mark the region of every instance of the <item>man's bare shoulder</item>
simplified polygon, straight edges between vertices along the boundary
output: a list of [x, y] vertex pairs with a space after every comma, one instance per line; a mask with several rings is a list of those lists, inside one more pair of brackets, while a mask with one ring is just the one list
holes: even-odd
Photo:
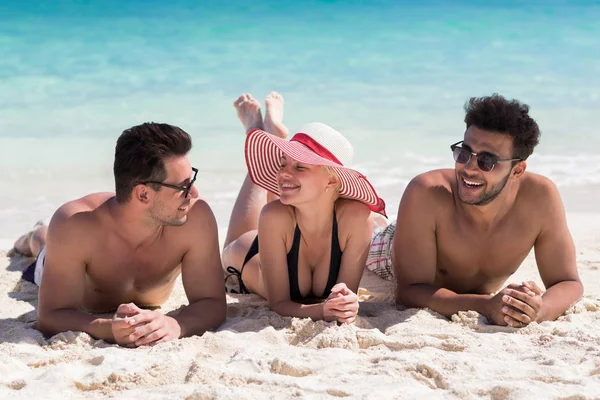
[[78, 199], [67, 202], [57, 209], [50, 222], [49, 229], [52, 231], [61, 230], [61, 231], [73, 229], [79, 230], [79, 228], [90, 228], [89, 224], [95, 224], [98, 220], [98, 215], [102, 206], [107, 203], [110, 199], [114, 197], [114, 193], [93, 193]]
[[98, 210], [98, 208], [114, 197], [114, 193], [103, 192], [105, 193], [96, 193], [90, 194], [78, 199], [67, 202], [57, 209], [51, 221], [64, 221], [69, 219], [82, 213], [92, 213]]
[[455, 174], [453, 169], [439, 169], [430, 171], [417, 175], [410, 181], [405, 190], [403, 197], [408, 196], [420, 199], [421, 200], [444, 200], [452, 197], [455, 183]]
[[521, 178], [518, 197], [521, 207], [525, 207], [530, 211], [534, 211], [541, 212], [545, 214], [552, 211], [562, 211], [563, 208], [560, 194], [556, 185], [552, 180], [544, 176], [530, 172], [525, 172]]
[[[98, 229], [101, 225], [101, 220], [100, 216], [102, 207], [115, 195], [111, 193], [94, 193], [66, 203], [60, 207], [54, 214], [50, 222], [48, 233], [48, 246], [55, 248], [57, 243], [62, 243], [70, 249], [69, 251], [74, 253], [74, 248], [81, 252], [85, 252], [84, 248], [89, 249], [102, 230]], [[49, 245], [51, 241], [54, 245]]]
[[545, 197], [548, 195], [558, 194], [558, 190], [555, 183], [550, 179], [542, 175], [530, 172], [525, 172], [521, 178], [521, 184], [520, 191], [529, 196], [540, 198]]
[[186, 223], [181, 226], [186, 230], [196, 230], [199, 228], [212, 228], [215, 217], [211, 207], [205, 200], [201, 199], [196, 199], [192, 204], [189, 210], [187, 217], [188, 219]]

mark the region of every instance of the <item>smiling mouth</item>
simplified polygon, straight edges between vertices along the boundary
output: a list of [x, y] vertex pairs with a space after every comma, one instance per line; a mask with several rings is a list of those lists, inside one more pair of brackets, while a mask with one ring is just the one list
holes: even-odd
[[286, 184], [288, 183], [280, 185], [281, 190], [289, 190], [298, 189], [299, 187], [298, 185], [290, 184]]
[[483, 183], [481, 183], [471, 180], [465, 178], [461, 176], [460, 178], [464, 185], [468, 188], [474, 189], [479, 188], [483, 186]]

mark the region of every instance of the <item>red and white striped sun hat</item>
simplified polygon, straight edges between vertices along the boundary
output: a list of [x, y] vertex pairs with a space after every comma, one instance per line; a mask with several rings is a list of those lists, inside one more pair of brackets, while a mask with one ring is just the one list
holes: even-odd
[[320, 123], [309, 123], [301, 128], [290, 140], [283, 139], [258, 129], [253, 130], [247, 134], [245, 146], [245, 155], [249, 176], [253, 183], [275, 194], [280, 195], [277, 180], [282, 154], [301, 163], [332, 167], [337, 173], [341, 182], [339, 194], [341, 198], [353, 199], [365, 203], [371, 210], [387, 217], [385, 213], [385, 203], [377, 194], [373, 187], [364, 175], [357, 171], [346, 167], [352, 160], [354, 152], [352, 146], [343, 135], [327, 125]]

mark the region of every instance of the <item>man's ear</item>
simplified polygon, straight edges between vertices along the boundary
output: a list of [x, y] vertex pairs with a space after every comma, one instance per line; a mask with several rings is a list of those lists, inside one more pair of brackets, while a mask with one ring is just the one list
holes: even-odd
[[139, 184], [134, 187], [133, 193], [133, 197], [138, 201], [139, 201], [143, 203], [147, 203], [150, 201], [150, 197], [151, 195], [148, 190], [147, 186], [140, 184]]
[[514, 178], [518, 178], [526, 171], [527, 165], [526, 161], [524, 160], [519, 162], [513, 167], [512, 174]]

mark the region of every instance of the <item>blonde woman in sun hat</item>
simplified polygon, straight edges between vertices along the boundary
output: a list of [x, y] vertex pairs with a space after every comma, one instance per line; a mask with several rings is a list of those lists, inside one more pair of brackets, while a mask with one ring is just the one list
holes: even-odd
[[356, 294], [365, 264], [373, 230], [373, 213], [385, 214], [385, 205], [364, 175], [348, 167], [353, 155], [352, 146], [338, 131], [322, 123], [309, 123], [287, 141], [287, 129], [283, 124], [283, 98], [273, 91], [266, 99], [266, 114], [263, 122], [258, 101], [248, 94], [240, 96], [234, 104], [247, 133], [245, 151], [248, 174], [234, 206], [223, 253], [223, 263], [231, 277], [238, 278], [239, 292], [253, 292], [267, 299], [271, 309], [282, 315], [350, 323], [355, 320], [358, 310], [358, 298]]

